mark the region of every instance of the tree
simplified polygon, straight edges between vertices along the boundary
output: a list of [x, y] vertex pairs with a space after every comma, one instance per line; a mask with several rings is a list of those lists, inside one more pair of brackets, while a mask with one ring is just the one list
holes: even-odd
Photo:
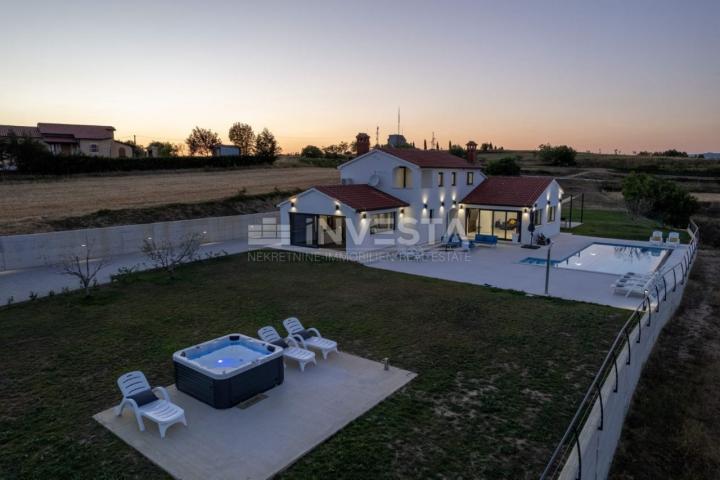
[[201, 243], [202, 235], [198, 233], [192, 233], [184, 236], [176, 245], [169, 241], [157, 242], [151, 237], [143, 241], [142, 251], [153, 264], [155, 268], [161, 269], [168, 273], [170, 278], [174, 278], [176, 268], [181, 264], [195, 260]]
[[255, 145], [255, 155], [264, 161], [272, 164], [281, 150], [273, 134], [266, 128], [264, 128], [261, 133], [257, 135]]
[[215, 147], [222, 143], [218, 134], [209, 129], [200, 128], [196, 126], [186, 140], [190, 155], [198, 154], [207, 156], [211, 155]]
[[425, 138], [424, 140], [423, 143], [424, 141], [423, 149], [426, 150], [427, 150], [427, 141]]
[[666, 224], [683, 227], [687, 225], [689, 218], [700, 208], [697, 199], [672, 181], [658, 178], [645, 174], [638, 174], [634, 173], [624, 178], [622, 186], [622, 193], [629, 211], [634, 215], [646, 216], [660, 220]]
[[157, 155], [160, 157], [174, 157], [179, 155], [180, 146], [169, 142], [153, 141], [148, 144], [148, 149], [155, 148], [157, 149]]
[[458, 145], [454, 145], [450, 144], [449, 149], [449, 153], [456, 156], [463, 158], [465, 158], [466, 154], [465, 150], [462, 146]]
[[323, 155], [323, 151], [319, 147], [312, 145], [308, 145], [302, 149], [301, 154], [302, 157], [311, 158], [321, 158]]
[[516, 159], [517, 157], [505, 157], [500, 159], [489, 161], [485, 169], [485, 173], [492, 176], [519, 176], [522, 168], [517, 164]]
[[88, 243], [81, 246], [85, 251], [81, 254], [68, 255], [61, 260], [61, 272], [64, 274], [77, 277], [84, 292], [85, 297], [91, 297], [91, 288], [96, 282], [96, 278], [99, 271], [108, 264], [104, 259], [92, 260], [92, 245]]
[[36, 139], [26, 135], [22, 136], [18, 136], [11, 130], [5, 138], [0, 139], [0, 166], [13, 166], [22, 172], [34, 172], [33, 166], [41, 165], [51, 159], [51, 155], [48, 149]]
[[345, 156], [348, 152], [351, 146], [346, 142], [339, 142], [341, 143], [331, 145], [323, 148], [324, 154], [326, 158], [339, 158]]
[[555, 146], [555, 147], [549, 144], [541, 144], [538, 149], [539, 151], [539, 158], [543, 161], [549, 164], [561, 166], [572, 166], [576, 164], [575, 158], [576, 156], [576, 151], [572, 148], [566, 145]]
[[231, 142], [240, 149], [240, 153], [243, 155], [252, 155], [254, 149], [255, 135], [251, 126], [243, 123], [234, 123], [229, 130], [228, 136]]

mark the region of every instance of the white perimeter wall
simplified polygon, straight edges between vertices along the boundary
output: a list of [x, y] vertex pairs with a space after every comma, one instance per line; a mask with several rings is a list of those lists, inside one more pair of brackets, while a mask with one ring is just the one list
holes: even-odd
[[[557, 477], [564, 480], [587, 479], [603, 479], [607, 478], [623, 427], [624, 420], [645, 364], [663, 327], [674, 314], [681, 302], [686, 282], [681, 283], [684, 269], [678, 265], [675, 269], [677, 282], [676, 291], [672, 291], [674, 284], [672, 270], [667, 270], [664, 276], [668, 286], [666, 301], [664, 289], [660, 293], [660, 312], [655, 311], [655, 301], [650, 312], [646, 312], [640, 322], [630, 333], [629, 349], [625, 346], [617, 356], [617, 391], [615, 391], [616, 376], [613, 369], [601, 387], [603, 403], [602, 430], [600, 401], [596, 400], [592, 410], [579, 435], [581, 454], [579, 458], [576, 444], [572, 442], [570, 455]], [[641, 455], [644, 445], [634, 446]]]
[[263, 218], [270, 218], [277, 222], [278, 212], [220, 217], [214, 217], [168, 222], [53, 232], [0, 237], [0, 271], [37, 267], [61, 262], [63, 257], [84, 252], [82, 245], [91, 245], [92, 257], [105, 257], [140, 252], [144, 238], [152, 237], [156, 242], [178, 242], [187, 234], [207, 232], [203, 235], [203, 243], [217, 242], [233, 240], [243, 240], [248, 238], [248, 225], [261, 225]]

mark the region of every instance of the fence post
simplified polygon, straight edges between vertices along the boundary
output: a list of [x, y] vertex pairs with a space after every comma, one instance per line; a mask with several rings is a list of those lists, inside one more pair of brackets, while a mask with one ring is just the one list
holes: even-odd
[[598, 430], [602, 431], [603, 430], [604, 422], [604, 408], [602, 394], [601, 387], [599, 381], [598, 383], [597, 381], [596, 386], [598, 392], [598, 396], [600, 404], [601, 416], [600, 424], [598, 428]]
[[626, 337], [626, 341], [628, 349], [628, 358], [626, 362], [627, 365], [630, 365], [631, 361], [631, 348], [630, 343], [631, 345], [629, 334], [629, 333], [626, 328], [625, 331]]
[[617, 355], [613, 348], [612, 354], [613, 352], [613, 359], [615, 374], [615, 383], [613, 391], [616, 393], [618, 392], [619, 384], [619, 378], [617, 362]]
[[676, 274], [675, 270], [676, 266], [673, 266], [672, 270], [674, 281], [674, 285], [672, 291], [675, 292], [677, 287], [677, 283]]
[[667, 301], [667, 284], [665, 276], [665, 274], [663, 274], [662, 277], [664, 285], [664, 290], [663, 301]]

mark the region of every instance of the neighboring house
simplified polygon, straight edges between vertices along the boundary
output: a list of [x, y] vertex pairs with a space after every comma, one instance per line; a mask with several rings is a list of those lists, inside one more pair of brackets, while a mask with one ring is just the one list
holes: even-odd
[[531, 236], [528, 227], [532, 221], [535, 226], [534, 237], [541, 233], [550, 238], [560, 232], [560, 198], [562, 193], [557, 181], [548, 177], [485, 177], [476, 158], [477, 143], [471, 141], [467, 145], [467, 158], [461, 158], [444, 151], [411, 149], [380, 148], [371, 150], [369, 135], [361, 133], [357, 137], [358, 157], [339, 166], [341, 181], [339, 185], [315, 186], [279, 204], [282, 225], [289, 230], [289, 244], [301, 246], [341, 248], [351, 253], [377, 249], [397, 244], [422, 244], [436, 242], [449, 233], [455, 232], [472, 239], [477, 234], [496, 235], [499, 240], [530, 244]]
[[240, 150], [238, 146], [232, 145], [218, 145], [213, 148], [212, 155], [215, 156], [240, 156]]
[[0, 137], [8, 137], [12, 131], [17, 136], [28, 136], [37, 140], [46, 145], [50, 152], [56, 155], [78, 155], [99, 156], [115, 158], [133, 156], [133, 150], [132, 145], [115, 140], [114, 135], [115, 128], [111, 126], [83, 125], [48, 123], [38, 123], [37, 127], [15, 126], [0, 125]]

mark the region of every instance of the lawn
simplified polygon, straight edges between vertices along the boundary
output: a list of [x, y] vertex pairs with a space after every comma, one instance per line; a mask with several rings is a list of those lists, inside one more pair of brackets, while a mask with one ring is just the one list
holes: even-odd
[[[574, 234], [601, 237], [647, 241], [654, 230], [662, 230], [665, 238], [670, 231], [679, 231], [681, 235], [681, 241], [686, 244], [688, 240], [687, 231], [680, 229], [671, 229], [654, 220], [641, 217], [632, 217], [627, 211], [611, 210], [589, 210], [585, 209], [583, 217], [583, 224], [573, 229], [563, 229], [564, 232], [570, 232]], [[573, 221], [579, 221], [579, 212], [574, 212]]]
[[363, 267], [357, 264], [320, 261], [253, 262], [246, 254], [183, 266], [173, 282], [158, 272], [134, 274], [120, 282], [98, 288], [90, 301], [72, 293], [0, 309], [0, 366], [0, 470], [2, 478], [166, 478], [165, 473], [94, 421], [90, 416], [120, 401], [115, 378], [128, 370], [143, 369], [153, 384], [168, 385], [173, 382], [171, 355], [175, 350], [234, 331], [252, 334], [265, 323], [279, 327], [283, 319], [293, 314], [337, 341], [342, 350], [373, 359], [390, 358], [391, 363], [419, 374], [409, 385], [345, 428], [285, 472], [283, 478], [299, 479], [322, 476], [341, 478], [536, 478], [570, 420], [617, 331], [626, 318], [626, 312], [602, 306], [539, 297]]

